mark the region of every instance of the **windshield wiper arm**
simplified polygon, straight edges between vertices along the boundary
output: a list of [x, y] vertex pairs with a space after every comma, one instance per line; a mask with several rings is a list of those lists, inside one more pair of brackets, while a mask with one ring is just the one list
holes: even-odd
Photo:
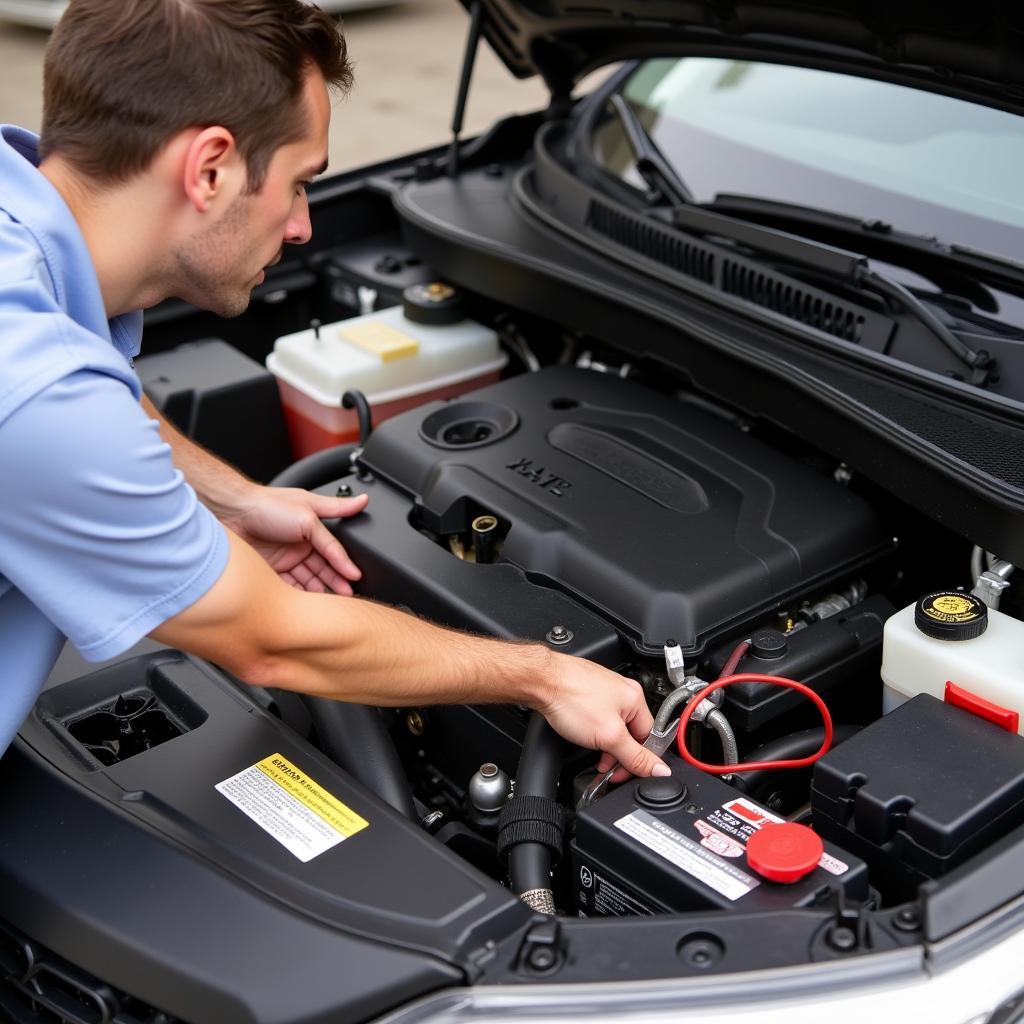
[[609, 102], [621, 123], [634, 156], [636, 170], [651, 189], [672, 206], [688, 205], [695, 199], [684, 181], [662, 154], [633, 109], [620, 94], [616, 93], [610, 97]]
[[997, 287], [1020, 291], [1024, 289], [1024, 263], [954, 243], [948, 243], [934, 237], [907, 232], [879, 219], [871, 220], [788, 202], [732, 193], [718, 193], [712, 201], [702, 207], [728, 216], [760, 218], [791, 226], [796, 229], [810, 228], [823, 233], [863, 239], [878, 247], [887, 247], [899, 253], [914, 256], [921, 262], [948, 266], [962, 272], [973, 273], [979, 279]]
[[[973, 349], [953, 333], [931, 309], [907, 288], [872, 269], [865, 255], [748, 221], [698, 205], [684, 181], [660, 151], [633, 109], [620, 93], [613, 93], [609, 102], [620, 121], [633, 152], [637, 171], [655, 194], [672, 204], [669, 212], [672, 224], [685, 231], [720, 237], [783, 260], [837, 278], [854, 286], [871, 289], [901, 306], [913, 316], [961, 362], [972, 370], [972, 382], [983, 387], [995, 365], [988, 351]], [[755, 207], [759, 201], [755, 198], [746, 205]]]
[[995, 363], [987, 351], [973, 349], [958, 337], [926, 304], [907, 288], [872, 269], [864, 255], [692, 205], [683, 205], [672, 210], [672, 221], [675, 226], [698, 234], [716, 236], [742, 245], [759, 252], [814, 271], [827, 274], [853, 286], [873, 290], [901, 306], [921, 323], [961, 362], [972, 370], [972, 383], [985, 386]]

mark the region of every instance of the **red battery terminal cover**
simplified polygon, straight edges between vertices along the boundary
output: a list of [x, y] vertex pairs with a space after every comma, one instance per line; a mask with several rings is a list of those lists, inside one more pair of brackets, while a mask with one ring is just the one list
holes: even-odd
[[749, 867], [767, 880], [782, 883], [795, 883], [816, 868], [824, 852], [823, 841], [810, 827], [794, 822], [764, 824], [747, 842], [747, 859]]
[[990, 722], [1011, 733], [1017, 733], [1019, 729], [1019, 712], [997, 705], [950, 681], [946, 681], [944, 699], [946, 703], [962, 709]]

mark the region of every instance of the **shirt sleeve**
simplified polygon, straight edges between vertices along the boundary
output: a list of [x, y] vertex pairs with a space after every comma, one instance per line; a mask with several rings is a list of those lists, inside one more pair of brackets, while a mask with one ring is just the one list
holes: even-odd
[[66, 635], [85, 658], [95, 661], [117, 656], [168, 619], [190, 606], [214, 584], [227, 564], [229, 548], [223, 526], [205, 508], [172, 462], [170, 449], [125, 383], [98, 371], [80, 370], [61, 378], [24, 403], [0, 425], [0, 571]]

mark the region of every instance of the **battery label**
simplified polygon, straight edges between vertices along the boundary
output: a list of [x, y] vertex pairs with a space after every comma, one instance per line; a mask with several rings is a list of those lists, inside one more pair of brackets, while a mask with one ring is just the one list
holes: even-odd
[[580, 907], [580, 916], [598, 915], [603, 916], [652, 916], [656, 911], [591, 867], [584, 864], [579, 868], [579, 882], [578, 903]]
[[710, 832], [731, 840], [734, 847], [738, 847], [738, 853], [732, 853], [727, 855], [737, 856], [742, 853], [749, 838], [766, 823], [781, 823], [784, 819], [778, 817], [741, 796], [713, 810], [702, 821], [698, 822], [698, 830], [705, 834], [708, 830], [706, 826], [710, 826]]
[[759, 885], [759, 881], [718, 855], [677, 831], [646, 811], [637, 810], [615, 822], [616, 827], [677, 867], [727, 898], [734, 901], [747, 894]]
[[[724, 857], [741, 857], [745, 852], [746, 844], [750, 837], [766, 824], [781, 823], [785, 820], [745, 798], [740, 797], [712, 810], [706, 817], [695, 822], [695, 828], [701, 836], [701, 845]], [[818, 866], [836, 876], [846, 873], [850, 869], [846, 863], [827, 853], [823, 853]]]
[[274, 754], [215, 786], [217, 790], [302, 862], [307, 862], [367, 827], [369, 823], [321, 787], [280, 754]]

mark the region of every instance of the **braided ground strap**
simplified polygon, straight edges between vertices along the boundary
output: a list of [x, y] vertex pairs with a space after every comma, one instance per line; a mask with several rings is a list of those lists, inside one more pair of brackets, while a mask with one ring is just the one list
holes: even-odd
[[552, 890], [548, 889], [532, 889], [520, 894], [520, 899], [537, 912], [553, 916], [557, 914], [557, 910]]

